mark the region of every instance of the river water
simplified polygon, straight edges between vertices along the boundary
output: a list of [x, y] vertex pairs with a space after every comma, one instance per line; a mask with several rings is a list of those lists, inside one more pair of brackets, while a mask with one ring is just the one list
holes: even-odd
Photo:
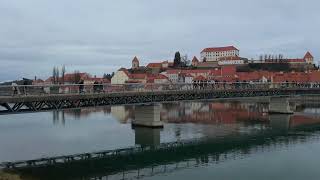
[[[201, 101], [162, 103], [151, 105], [140, 105], [112, 106], [55, 111], [4, 115], [0, 115], [0, 162], [9, 162], [59, 156], [135, 147], [164, 147], [172, 142], [192, 144], [183, 146], [172, 147], [161, 151], [154, 150], [137, 155], [131, 154], [124, 157], [117, 157], [109, 159], [94, 159], [78, 164], [65, 164], [52, 167], [21, 169], [8, 172], [16, 174], [22, 179], [159, 179], [269, 179], [320, 179], [320, 155], [320, 102], [291, 102], [289, 107], [295, 110], [294, 114], [268, 114], [269, 106], [267, 102], [259, 102], [253, 99], [249, 101]], [[138, 117], [150, 118], [150, 122], [159, 116], [142, 116], [140, 115], [158, 113], [163, 124], [164, 128], [152, 128], [136, 127], [131, 124]], [[149, 112], [150, 108], [145, 108], [145, 111], [136, 111], [147, 106], [157, 110]]]

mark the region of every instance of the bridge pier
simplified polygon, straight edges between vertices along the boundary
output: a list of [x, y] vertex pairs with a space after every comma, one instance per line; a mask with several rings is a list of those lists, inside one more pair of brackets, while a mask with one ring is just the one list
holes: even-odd
[[135, 106], [135, 118], [132, 122], [132, 126], [136, 126], [154, 128], [161, 128], [163, 127], [163, 123], [160, 119], [160, 105], [139, 105]]
[[140, 145], [142, 147], [156, 147], [160, 145], [160, 133], [162, 129], [158, 128], [137, 127], [134, 127], [135, 135], [135, 143], [136, 145]]
[[294, 112], [290, 107], [289, 101], [288, 98], [284, 97], [271, 97], [269, 101], [269, 113], [272, 114], [293, 114]]
[[270, 124], [272, 129], [275, 130], [285, 131], [289, 130], [290, 126], [290, 121], [291, 115], [289, 114], [270, 114], [269, 117]]

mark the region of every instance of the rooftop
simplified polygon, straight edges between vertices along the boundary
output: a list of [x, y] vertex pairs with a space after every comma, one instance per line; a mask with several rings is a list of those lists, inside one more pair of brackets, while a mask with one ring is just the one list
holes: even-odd
[[235, 50], [239, 51], [238, 49], [233, 46], [228, 46], [224, 47], [214, 47], [206, 48], [203, 50], [201, 51], [204, 52], [215, 52], [230, 51]]

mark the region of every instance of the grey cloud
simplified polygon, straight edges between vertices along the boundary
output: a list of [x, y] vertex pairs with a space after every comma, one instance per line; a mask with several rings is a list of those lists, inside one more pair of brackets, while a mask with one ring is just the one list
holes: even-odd
[[290, 57], [300, 57], [308, 50], [312, 51], [316, 58], [320, 56], [320, 44], [317, 37], [320, 29], [319, 13], [318, 9], [320, 2], [316, 0], [309, 0], [308, 3], [298, 0], [280, 0], [276, 1], [264, 0], [200, 0], [196, 1], [174, 0], [119, 0], [115, 1], [103, 0], [72, 0], [68, 1], [32, 0], [25, 1], [13, 0], [1, 0], [0, 5], [0, 68], [1, 66], [0, 81], [26, 76], [31, 78], [35, 75], [42, 77], [50, 76], [53, 66], [66, 64], [69, 71], [76, 69], [98, 75], [124, 67], [130, 66], [132, 57], [136, 55], [140, 57], [143, 64], [156, 60], [172, 59], [174, 52], [178, 50], [191, 56], [196, 55], [205, 47], [212, 46], [236, 45], [240, 48], [242, 56], [255, 57], [262, 53], [282, 53]]

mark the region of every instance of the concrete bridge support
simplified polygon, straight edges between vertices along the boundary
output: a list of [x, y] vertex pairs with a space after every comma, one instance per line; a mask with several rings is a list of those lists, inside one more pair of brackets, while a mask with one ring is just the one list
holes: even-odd
[[269, 117], [270, 124], [273, 130], [288, 131], [290, 127], [290, 121], [291, 115], [287, 114], [270, 114]]
[[132, 125], [135, 126], [145, 127], [154, 128], [161, 128], [163, 127], [163, 123], [160, 119], [160, 105], [152, 104], [148, 105], [139, 105], [135, 106], [135, 119], [132, 121]]
[[157, 128], [151, 128], [143, 127], [137, 126], [139, 127], [134, 127], [135, 135], [135, 143], [136, 145], [140, 145], [142, 147], [156, 147], [160, 145], [160, 131], [163, 129]]
[[289, 101], [287, 97], [271, 97], [269, 103], [269, 113], [274, 114], [293, 114], [294, 112], [291, 108], [289, 102]]

